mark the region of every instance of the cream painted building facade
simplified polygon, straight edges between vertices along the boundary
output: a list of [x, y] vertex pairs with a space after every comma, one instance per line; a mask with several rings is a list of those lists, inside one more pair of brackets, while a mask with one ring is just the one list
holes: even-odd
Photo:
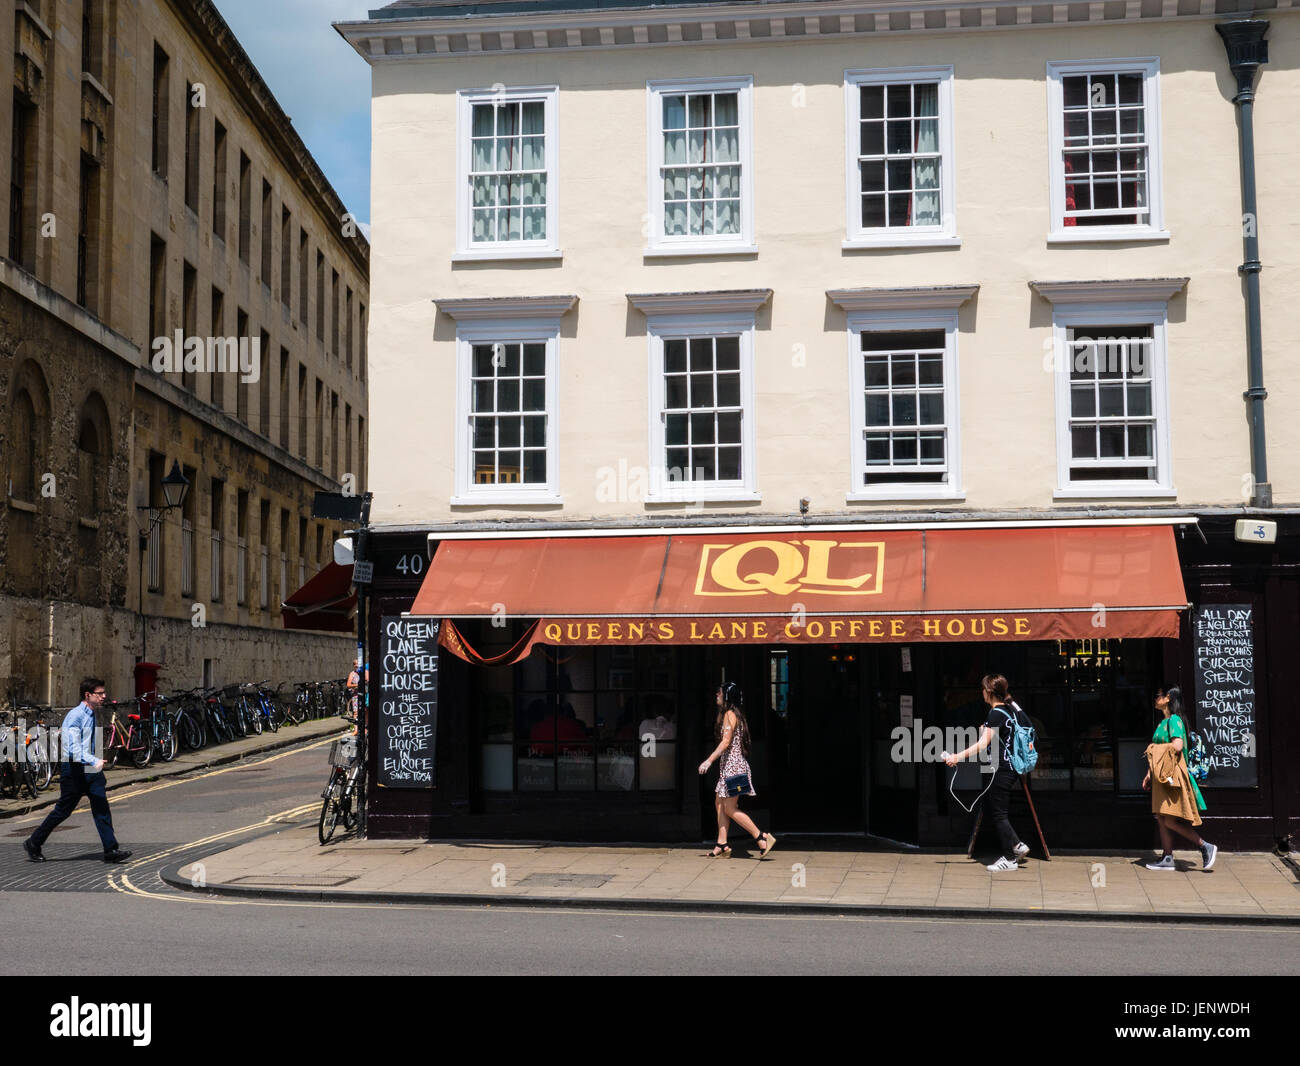
[[[1263, 4], [1269, 55], [1253, 85], [1255, 215], [1243, 218], [1236, 80], [1216, 26], [1240, 16], [1216, 0], [1085, 4], [890, 2], [591, 4], [403, 0], [336, 27], [373, 69], [371, 481], [378, 543], [409, 555], [463, 538], [566, 537], [711, 529], [1003, 526], [1043, 522], [1072, 526], [1199, 519], [1201, 533], [1178, 536], [1189, 603], [1249, 598], [1255, 608], [1261, 720], [1269, 689], [1285, 691], [1283, 643], [1295, 632], [1300, 465], [1300, 302], [1300, 211], [1290, 187], [1300, 156], [1292, 125], [1300, 100], [1300, 14]], [[1088, 719], [1075, 684], [1056, 723], [1077, 814], [1107, 818], [1139, 809], [1126, 774], [1112, 768], [1106, 807], [1085, 784], [1084, 737], [1131, 740], [1146, 732], [1145, 707], [1128, 721]], [[1258, 235], [1267, 479], [1253, 459], [1247, 413], [1249, 317], [1241, 273], [1244, 234]], [[474, 730], [486, 704], [469, 678], [465, 691], [463, 788], [471, 808], [492, 811], [495, 794], [525, 792], [523, 769], [496, 783]], [[1300, 818], [1300, 784], [1282, 769], [1222, 802], [1244, 818], [1268, 815], [1280, 840]], [[1187, 624], [1182, 641], [1152, 642], [1142, 684], [1192, 683]], [[920, 790], [912, 837], [941, 836], [945, 807], [924, 773], [897, 787]], [[1237, 518], [1278, 522], [1274, 548], [1234, 543]], [[390, 572], [378, 590], [409, 606], [416, 575]], [[1300, 734], [1273, 715], [1268, 741], [1294, 753]], [[775, 678], [773, 660], [736, 667], [753, 683]], [[863, 794], [876, 797], [884, 774], [871, 752]], [[679, 813], [690, 825], [694, 791], [679, 781]], [[601, 735], [601, 714], [578, 711], [593, 739]], [[1109, 674], [1099, 690], [1113, 698], [1124, 683]], [[867, 749], [881, 738], [871, 723], [861, 726]], [[519, 720], [497, 736], [526, 739]], [[393, 806], [394, 827], [417, 809]]]

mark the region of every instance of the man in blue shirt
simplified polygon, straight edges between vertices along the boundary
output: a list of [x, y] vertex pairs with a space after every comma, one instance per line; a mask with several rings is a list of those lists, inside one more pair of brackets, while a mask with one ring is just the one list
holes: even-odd
[[87, 678], [80, 684], [81, 702], [66, 715], [62, 725], [61, 795], [53, 810], [23, 845], [30, 859], [35, 862], [45, 861], [41, 847], [54, 829], [71, 815], [83, 796], [88, 796], [95, 824], [103, 845], [105, 862], [124, 862], [132, 853], [120, 849], [114, 834], [107, 796], [103, 760], [96, 755], [96, 713], [106, 701], [106, 687], [103, 679]]

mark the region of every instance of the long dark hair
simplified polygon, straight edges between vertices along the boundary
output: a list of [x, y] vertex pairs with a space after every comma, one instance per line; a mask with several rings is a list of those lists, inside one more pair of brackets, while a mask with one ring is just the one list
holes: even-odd
[[1189, 726], [1187, 714], [1185, 709], [1180, 687], [1174, 686], [1167, 690], [1166, 695], [1169, 701], [1170, 718], [1177, 714], [1183, 722], [1185, 726]]
[[723, 701], [718, 710], [715, 720], [715, 738], [720, 741], [726, 712], [730, 711], [737, 717], [737, 727], [740, 732], [742, 753], [748, 761], [750, 754], [750, 742], [748, 725], [743, 708], [743, 693], [735, 682], [725, 682], [719, 686]]
[[1009, 692], [1009, 683], [1003, 675], [985, 675], [982, 680], [982, 687], [984, 692], [992, 695], [1000, 704], [1008, 704], [1014, 708], [1019, 709]]

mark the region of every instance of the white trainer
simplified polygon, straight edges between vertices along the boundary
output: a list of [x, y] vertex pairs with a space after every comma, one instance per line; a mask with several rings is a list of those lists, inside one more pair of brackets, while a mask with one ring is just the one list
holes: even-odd
[[991, 872], [1015, 871], [1019, 869], [1018, 864], [1013, 860], [1001, 857], [994, 863], [985, 867]]
[[1172, 871], [1177, 870], [1172, 855], [1164, 855], [1158, 862], [1147, 862], [1144, 867], [1150, 870], [1165, 871]]
[[1029, 853], [1030, 849], [1028, 845], [1023, 842], [1020, 842], [1015, 845], [1013, 851], [1017, 859], [1026, 857]]

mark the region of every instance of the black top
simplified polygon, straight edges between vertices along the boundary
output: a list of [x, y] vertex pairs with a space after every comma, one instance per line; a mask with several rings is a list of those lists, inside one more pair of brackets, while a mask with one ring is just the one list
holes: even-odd
[[997, 772], [1005, 771], [1014, 774], [1010, 761], [1010, 750], [1011, 732], [1009, 716], [1013, 714], [1020, 725], [1031, 729], [1032, 723], [1023, 710], [1004, 704], [1000, 704], [990, 708], [986, 726], [998, 731], [998, 739], [1000, 750]]

